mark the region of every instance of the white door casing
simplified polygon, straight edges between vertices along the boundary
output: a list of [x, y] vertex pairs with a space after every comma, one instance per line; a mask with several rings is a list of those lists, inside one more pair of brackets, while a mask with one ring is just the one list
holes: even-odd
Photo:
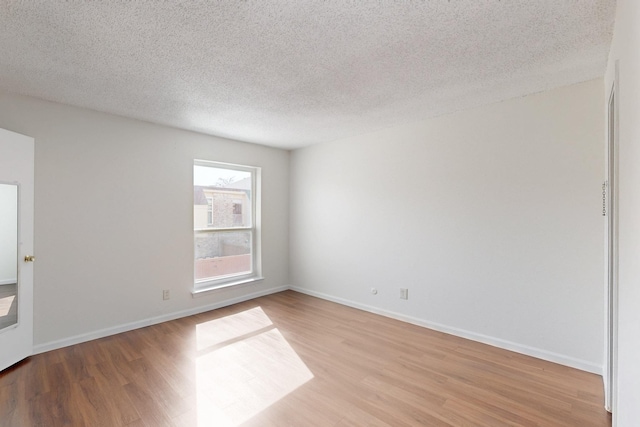
[[17, 323], [0, 331], [0, 371], [31, 355], [33, 350], [33, 262], [25, 262], [25, 256], [33, 256], [34, 246], [34, 139], [8, 130], [0, 129], [0, 182], [18, 185], [18, 245], [17, 276], [18, 280], [17, 291], [18, 310]]
[[606, 197], [603, 201], [603, 213], [606, 217], [605, 228], [605, 270], [606, 274], [605, 283], [605, 310], [606, 316], [605, 323], [606, 327], [605, 338], [606, 338], [604, 379], [605, 389], [605, 409], [613, 413], [616, 405], [617, 369], [617, 357], [618, 339], [617, 335], [618, 305], [618, 156], [618, 102], [619, 96], [618, 87], [619, 64], [616, 60], [614, 81], [610, 91], [607, 106], [606, 177], [605, 185]]

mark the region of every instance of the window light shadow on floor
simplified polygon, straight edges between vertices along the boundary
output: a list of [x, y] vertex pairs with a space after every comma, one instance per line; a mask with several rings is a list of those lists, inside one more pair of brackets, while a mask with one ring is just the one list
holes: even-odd
[[256, 307], [240, 313], [196, 325], [197, 352], [196, 373], [197, 410], [198, 426], [236, 426], [248, 420], [275, 403], [314, 377], [311, 372], [260, 307]]

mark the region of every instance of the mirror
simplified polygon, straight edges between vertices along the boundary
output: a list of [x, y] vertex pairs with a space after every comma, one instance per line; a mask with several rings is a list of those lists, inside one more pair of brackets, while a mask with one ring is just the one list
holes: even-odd
[[17, 323], [17, 315], [18, 257], [18, 185], [0, 183], [0, 330], [4, 329]]

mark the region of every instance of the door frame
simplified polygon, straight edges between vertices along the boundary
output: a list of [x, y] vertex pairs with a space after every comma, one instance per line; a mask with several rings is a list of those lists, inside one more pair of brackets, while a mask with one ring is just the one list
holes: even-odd
[[606, 360], [604, 376], [605, 386], [605, 409], [614, 414], [616, 408], [618, 331], [618, 192], [619, 129], [618, 125], [619, 115], [619, 65], [617, 60], [615, 66], [614, 79], [608, 92], [606, 115], [607, 119], [605, 183], [606, 202], [604, 206], [606, 210], [603, 214], [606, 218], [605, 223], [605, 313], [606, 317], [605, 322], [606, 331], [605, 336], [605, 354]]

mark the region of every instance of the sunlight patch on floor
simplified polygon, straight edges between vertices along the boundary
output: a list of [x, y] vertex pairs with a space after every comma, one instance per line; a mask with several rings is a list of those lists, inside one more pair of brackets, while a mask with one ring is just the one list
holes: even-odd
[[198, 426], [236, 426], [248, 420], [313, 378], [311, 372], [260, 307], [240, 313], [197, 325], [196, 332], [199, 355], [196, 362]]
[[199, 351], [208, 349], [221, 344], [228, 344], [232, 341], [273, 325], [269, 318], [259, 306], [255, 308], [239, 313], [210, 321], [196, 325], [197, 349]]

